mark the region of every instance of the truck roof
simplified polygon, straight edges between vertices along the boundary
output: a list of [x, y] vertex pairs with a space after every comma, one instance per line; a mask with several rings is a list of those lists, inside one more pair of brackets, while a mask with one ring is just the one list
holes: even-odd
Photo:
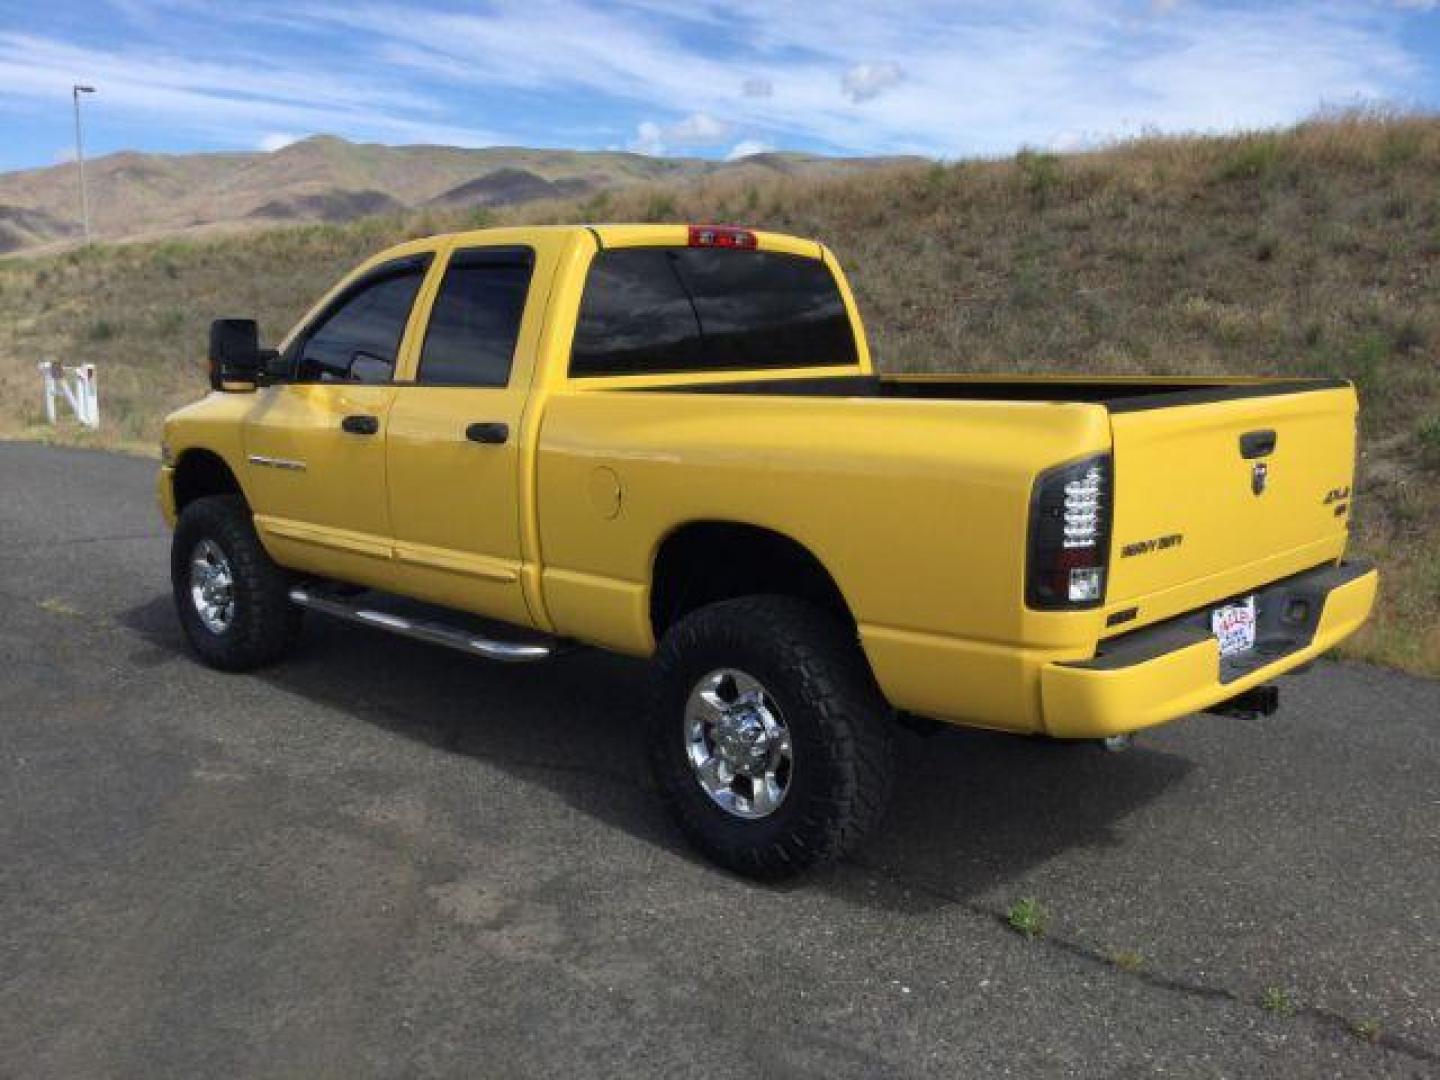
[[601, 248], [649, 246], [691, 246], [697, 233], [719, 234], [722, 238], [740, 236], [748, 238], [739, 244], [724, 242], [701, 246], [740, 247], [798, 255], [813, 258], [825, 258], [825, 249], [818, 241], [785, 234], [729, 225], [674, 223], [579, 223], [566, 225], [526, 225], [440, 233], [400, 244], [377, 254], [371, 262], [428, 251], [452, 244], [463, 246], [501, 244], [524, 244], [529, 237], [557, 234], [590, 234]]

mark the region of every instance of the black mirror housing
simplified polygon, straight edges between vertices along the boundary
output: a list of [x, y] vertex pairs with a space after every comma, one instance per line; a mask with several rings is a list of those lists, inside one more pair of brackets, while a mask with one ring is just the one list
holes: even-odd
[[271, 383], [289, 381], [292, 375], [292, 365], [285, 355], [274, 349], [262, 349], [260, 353], [261, 363], [261, 373], [265, 378], [264, 382]]
[[259, 346], [258, 326], [255, 320], [247, 319], [224, 318], [213, 321], [210, 328], [209, 359], [210, 382], [213, 389], [222, 389], [225, 383], [241, 383], [256, 384], [265, 361]]

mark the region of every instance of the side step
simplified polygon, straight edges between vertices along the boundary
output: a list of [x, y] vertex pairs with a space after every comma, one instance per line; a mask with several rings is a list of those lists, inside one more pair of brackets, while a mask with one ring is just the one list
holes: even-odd
[[558, 651], [553, 644], [502, 641], [489, 638], [462, 627], [449, 625], [432, 619], [397, 614], [367, 607], [340, 597], [324, 595], [311, 588], [295, 587], [288, 592], [290, 600], [301, 607], [360, 624], [390, 631], [401, 635], [444, 646], [487, 659], [513, 663], [533, 662], [550, 658]]

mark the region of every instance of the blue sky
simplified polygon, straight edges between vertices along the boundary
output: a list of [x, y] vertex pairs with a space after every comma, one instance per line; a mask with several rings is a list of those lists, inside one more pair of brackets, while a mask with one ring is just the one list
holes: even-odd
[[724, 157], [766, 148], [861, 154], [908, 152], [947, 157], [1008, 153], [1022, 146], [1066, 149], [1148, 131], [1218, 131], [1286, 124], [1325, 108], [1370, 103], [1440, 109], [1440, 0], [1315, 0], [1247, 4], [1206, 0], [1007, 0], [793, 3], [782, 0], [541, 0], [405, 3], [400, 0], [50, 0], [0, 0], [0, 170], [51, 164], [72, 154], [70, 84], [92, 82], [100, 92], [86, 101], [87, 152], [271, 148], [322, 131], [361, 141], [604, 148]]

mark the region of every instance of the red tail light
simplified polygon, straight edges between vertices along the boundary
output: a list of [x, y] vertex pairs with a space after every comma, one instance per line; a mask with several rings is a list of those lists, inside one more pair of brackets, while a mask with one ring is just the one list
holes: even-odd
[[1032, 495], [1027, 576], [1027, 602], [1032, 609], [1067, 609], [1097, 607], [1104, 602], [1111, 523], [1113, 468], [1110, 454], [1102, 454], [1045, 471], [1037, 480]]
[[743, 249], [752, 250], [757, 248], [757, 239], [754, 233], [748, 230], [734, 227], [722, 226], [692, 225], [689, 229], [688, 240], [689, 246]]

